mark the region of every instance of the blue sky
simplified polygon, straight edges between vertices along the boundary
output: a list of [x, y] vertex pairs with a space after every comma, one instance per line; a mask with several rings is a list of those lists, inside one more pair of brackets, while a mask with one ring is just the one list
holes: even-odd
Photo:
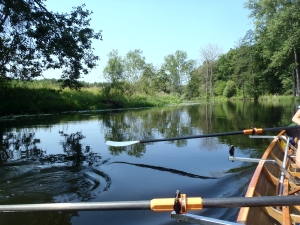
[[[164, 57], [175, 52], [177, 50], [182, 50], [187, 52], [188, 58], [200, 61], [200, 49], [209, 44], [217, 45], [221, 48], [223, 53], [229, 52], [230, 48], [234, 48], [236, 42], [246, 34], [247, 30], [254, 28], [252, 20], [248, 18], [250, 11], [244, 8], [244, 4], [245, 0], [74, 0], [70, 1], [58, 0], [47, 0], [45, 3], [49, 10], [56, 12], [69, 12], [73, 6], [86, 5], [86, 9], [93, 11], [90, 24], [92, 28], [96, 31], [102, 30], [103, 41], [94, 41], [93, 46], [95, 49], [94, 54], [100, 56], [99, 66], [88, 75], [84, 76], [83, 80], [87, 82], [99, 82], [103, 81], [102, 73], [108, 59], [107, 54], [114, 49], [118, 50], [120, 56], [124, 57], [130, 50], [141, 49], [146, 60], [146, 63], [151, 63], [155, 66], [159, 67], [164, 61]], [[44, 73], [45, 78], [60, 78], [59, 71], [55, 71], [51, 70]]]

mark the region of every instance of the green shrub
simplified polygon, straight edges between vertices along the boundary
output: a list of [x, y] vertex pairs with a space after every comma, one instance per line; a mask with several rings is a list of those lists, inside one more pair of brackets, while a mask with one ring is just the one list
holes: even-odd
[[230, 98], [232, 97], [236, 94], [237, 88], [236, 83], [230, 80], [226, 83], [226, 86], [223, 92], [223, 96], [228, 97], [226, 98]]
[[213, 89], [215, 95], [218, 96], [222, 96], [225, 88], [226, 86], [226, 81], [223, 81], [219, 80], [215, 82]]

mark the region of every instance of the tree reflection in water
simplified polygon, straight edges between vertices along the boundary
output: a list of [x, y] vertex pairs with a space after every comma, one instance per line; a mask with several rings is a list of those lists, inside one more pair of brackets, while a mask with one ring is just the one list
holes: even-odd
[[17, 133], [7, 132], [3, 134], [2, 143], [2, 147], [0, 156], [0, 160], [3, 161], [13, 161], [21, 159], [28, 159], [34, 157], [41, 157], [46, 153], [40, 149], [35, 144], [40, 143], [40, 139], [34, 138], [35, 137], [35, 133], [31, 132], [21, 132]]
[[90, 146], [86, 144], [85, 149], [80, 142], [81, 140], [85, 138], [85, 136], [83, 136], [81, 132], [71, 133], [70, 135], [66, 134], [61, 131], [60, 132], [61, 136], [63, 136], [65, 140], [60, 143], [62, 145], [64, 154], [61, 154], [51, 155], [43, 157], [41, 161], [44, 163], [51, 163], [49, 164], [58, 163], [65, 163], [65, 165], [72, 166], [77, 166], [88, 165], [90, 166], [96, 163], [99, 163], [101, 158], [100, 154], [92, 152]]
[[[63, 150], [63, 154], [51, 154], [47, 155], [45, 151], [37, 147], [37, 143], [41, 143], [39, 139], [35, 138], [35, 133], [31, 132], [25, 132], [13, 133], [3, 133], [1, 146], [0, 179], [0, 204], [23, 204], [80, 201], [90, 201], [102, 192], [109, 190], [111, 183], [111, 179], [109, 175], [99, 170], [99, 166], [108, 163], [110, 159], [102, 160], [99, 153], [94, 153], [89, 145], [83, 146], [80, 141], [86, 137], [80, 132], [68, 134], [61, 132], [60, 133], [64, 140], [60, 142]], [[71, 218], [79, 214], [76, 212], [44, 212], [40, 213], [7, 213], [1, 214], [0, 224], [19, 224], [20, 218], [22, 218], [22, 224], [71, 224]]]

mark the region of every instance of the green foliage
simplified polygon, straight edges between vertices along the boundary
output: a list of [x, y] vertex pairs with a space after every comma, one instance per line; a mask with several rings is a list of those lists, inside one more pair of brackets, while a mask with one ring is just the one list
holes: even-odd
[[186, 85], [184, 93], [186, 99], [192, 99], [200, 96], [200, 90], [199, 86], [200, 82], [200, 76], [198, 72], [200, 72], [197, 70], [195, 70], [191, 72], [191, 77], [189, 83]]
[[[280, 74], [288, 72], [291, 77], [292, 70], [296, 70], [296, 76], [299, 78], [291, 82], [295, 82], [298, 92], [298, 96], [300, 94], [299, 73], [299, 51], [300, 41], [299, 37], [300, 33], [300, 2], [297, 0], [292, 0], [288, 1], [284, 0], [271, 0], [266, 1], [262, 0], [248, 0], [246, 4], [247, 8], [251, 10], [251, 17], [255, 19], [257, 38], [258, 42], [262, 47], [262, 58], [269, 60], [266, 71], [276, 70]], [[282, 77], [281, 80], [286, 81]], [[272, 76], [274, 76], [273, 72]]]
[[124, 81], [125, 80], [124, 75], [124, 64], [122, 59], [119, 55], [117, 50], [114, 50], [108, 54], [108, 61], [103, 71], [104, 78], [114, 86]]
[[215, 95], [220, 96], [222, 96], [224, 91], [227, 84], [225, 81], [219, 80], [217, 81], [216, 81], [214, 85], [213, 90], [215, 94]]
[[188, 83], [190, 78], [190, 74], [193, 70], [194, 69], [195, 61], [193, 60], [188, 60], [187, 53], [183, 51], [179, 50], [178, 50], [173, 54], [167, 55], [164, 59], [164, 64], [162, 65], [162, 69], [168, 74], [171, 86], [171, 92], [175, 92], [181, 94], [182, 94], [182, 85], [184, 85]]
[[235, 54], [235, 49], [230, 49], [226, 54], [223, 54], [219, 57], [218, 62], [218, 66], [216, 72], [216, 76], [217, 80], [220, 80], [227, 81], [234, 72], [234, 67], [233, 62], [234, 64], [233, 58]]
[[233, 97], [236, 93], [237, 92], [237, 88], [235, 82], [230, 80], [228, 82], [227, 80], [226, 86], [224, 90], [223, 95], [228, 98], [229, 98]]
[[154, 79], [153, 80], [154, 84], [154, 88], [157, 92], [168, 93], [168, 94], [171, 93], [171, 80], [167, 73], [162, 69], [160, 69], [155, 75]]
[[[62, 100], [71, 109], [97, 108], [103, 105], [110, 107], [124, 107], [131, 104], [134, 96], [142, 96], [133, 104], [154, 105], [158, 94], [176, 96], [180, 99], [212, 98], [224, 96], [228, 98], [238, 97], [259, 99], [261, 95], [300, 95], [299, 55], [300, 51], [300, 2], [295, 0], [248, 0], [246, 6], [250, 11], [255, 23], [255, 31], [250, 30], [237, 42], [236, 46], [220, 56], [221, 49], [216, 45], [209, 44], [200, 49], [202, 65], [195, 69], [195, 60], [189, 60], [186, 52], [178, 50], [174, 53], [166, 56], [161, 67], [155, 67], [150, 63], [146, 63], [142, 50], [138, 49], [129, 52], [122, 58], [116, 49], [108, 54], [108, 61], [103, 71], [103, 76], [109, 82], [91, 84], [77, 80], [83, 74], [88, 73], [96, 64], [98, 57], [92, 54], [91, 41], [95, 39], [101, 39], [101, 32], [96, 33], [89, 28], [89, 21], [90, 11], [84, 10], [84, 6], [74, 8], [70, 14], [60, 14], [47, 11], [42, 0], [9, 1], [3, 0], [0, 4], [4, 16], [0, 19], [0, 65], [0, 86], [3, 96], [8, 95], [17, 89], [21, 94], [14, 94], [24, 101], [24, 96], [28, 96], [24, 102], [37, 98], [33, 95], [25, 93], [27, 89], [38, 89], [46, 99], [50, 89], [60, 94], [52, 97]], [[19, 84], [14, 79], [7, 88], [8, 74], [24, 80], [33, 78], [40, 75], [41, 71], [50, 68], [54, 69], [65, 68], [62, 77], [63, 86], [69, 86], [73, 88], [83, 87], [83, 92], [74, 93], [67, 90], [61, 93], [57, 80], [44, 80], [40, 82], [25, 83]], [[85, 94], [85, 88], [97, 87], [100, 91], [90, 99]], [[25, 111], [34, 111], [38, 108], [33, 104]], [[9, 102], [3, 98], [2, 109], [11, 106], [3, 106]], [[143, 95], [149, 95], [155, 99], [150, 100]], [[98, 103], [91, 99], [97, 99]]]
[[233, 80], [241, 91], [243, 98], [250, 95], [251, 94], [247, 91], [251, 91], [257, 87], [253, 85], [257, 82], [255, 82], [255, 77], [253, 72], [255, 68], [254, 57], [255, 52], [256, 50], [254, 40], [254, 35], [252, 31], [253, 30], [249, 30], [244, 37], [240, 39], [234, 52], [234, 54], [232, 54], [232, 60], [231, 65], [233, 65], [233, 73], [231, 77], [231, 80]]
[[110, 99], [114, 96], [117, 98], [121, 98], [124, 96], [126, 89], [125, 75], [124, 71], [125, 67], [124, 66], [124, 62], [121, 57], [119, 55], [117, 50], [114, 50], [108, 54], [109, 59], [103, 71], [104, 78], [110, 82], [109, 85], [104, 88], [104, 93], [105, 98]]
[[99, 91], [99, 89], [94, 87], [88, 88], [82, 88], [81, 91], [77, 91], [68, 89], [60, 90], [60, 82], [52, 80], [46, 79], [44, 80], [37, 80], [29, 82], [13, 80], [0, 92], [0, 100], [2, 104], [0, 104], [0, 114], [2, 115], [31, 113], [49, 113], [73, 110], [90, 110], [102, 108], [106, 105], [103, 104], [103, 97]]
[[[156, 73], [156, 71], [152, 64], [147, 64], [149, 65], [146, 65], [143, 72], [139, 82], [138, 84], [140, 87], [140, 91], [146, 93], [146, 94], [150, 94], [155, 90], [153, 86], [155, 81], [154, 81]], [[157, 88], [159, 87], [157, 86], [156, 86]]]
[[[135, 94], [131, 96], [121, 94], [120, 89], [106, 85], [101, 84], [100, 88], [95, 86], [86, 88], [84, 87], [79, 91], [68, 89], [61, 90], [59, 82], [54, 80], [44, 79], [46, 80], [37, 80], [29, 82], [16, 80], [9, 81], [0, 90], [0, 115], [24, 114], [53, 113], [65, 111], [93, 110], [113, 108], [145, 107], [162, 106], [166, 104], [176, 104], [181, 102], [181, 100], [175, 96], [166, 94], [152, 92], [151, 95], [147, 94]], [[126, 82], [122, 84], [126, 87]], [[104, 92], [109, 89], [108, 93]]]
[[144, 70], [145, 66], [145, 57], [142, 56], [142, 52], [143, 53], [140, 49], [137, 49], [133, 51], [129, 51], [126, 55], [124, 59], [125, 75], [126, 73], [125, 77], [126, 81], [131, 84], [136, 83], [140, 78]]
[[0, 5], [1, 9], [0, 30], [0, 75], [2, 79], [17, 78], [24, 80], [30, 80], [36, 77], [41, 76], [43, 71], [47, 69], [63, 69], [61, 77], [62, 87], [77, 88], [81, 86], [78, 80], [83, 74], [88, 74], [97, 64], [98, 56], [93, 55], [92, 40], [102, 40], [101, 31], [96, 33], [89, 26], [91, 12], [84, 9], [84, 6], [74, 7], [72, 11], [68, 13], [56, 13], [48, 11], [42, 0], [1, 0]]
[[277, 92], [278, 95], [278, 93], [281, 94], [286, 95], [290, 95], [294, 94], [292, 92], [293, 88], [292, 87], [292, 82], [293, 84], [291, 77], [287, 76], [283, 76], [285, 77], [282, 77], [282, 81], [281, 81], [283, 89], [282, 92]]

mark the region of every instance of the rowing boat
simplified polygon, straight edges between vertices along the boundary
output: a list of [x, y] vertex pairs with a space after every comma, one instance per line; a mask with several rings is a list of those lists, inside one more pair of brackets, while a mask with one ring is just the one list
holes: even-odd
[[[295, 164], [293, 156], [296, 150], [296, 146], [295, 146], [289, 142], [300, 137], [300, 133], [298, 129], [282, 130], [273, 140], [267, 148], [261, 159], [258, 161], [258, 165], [251, 180], [245, 195], [246, 198], [268, 196], [285, 196], [290, 195], [295, 197], [299, 196], [300, 186], [298, 177], [300, 177], [300, 173]], [[291, 206], [271, 207], [273, 206], [253, 207], [242, 207], [239, 212], [237, 219], [237, 223], [248, 224], [262, 224], [266, 225], [271, 224], [281, 224], [285, 225], [290, 224], [300, 224], [300, 205], [289, 205]]]

